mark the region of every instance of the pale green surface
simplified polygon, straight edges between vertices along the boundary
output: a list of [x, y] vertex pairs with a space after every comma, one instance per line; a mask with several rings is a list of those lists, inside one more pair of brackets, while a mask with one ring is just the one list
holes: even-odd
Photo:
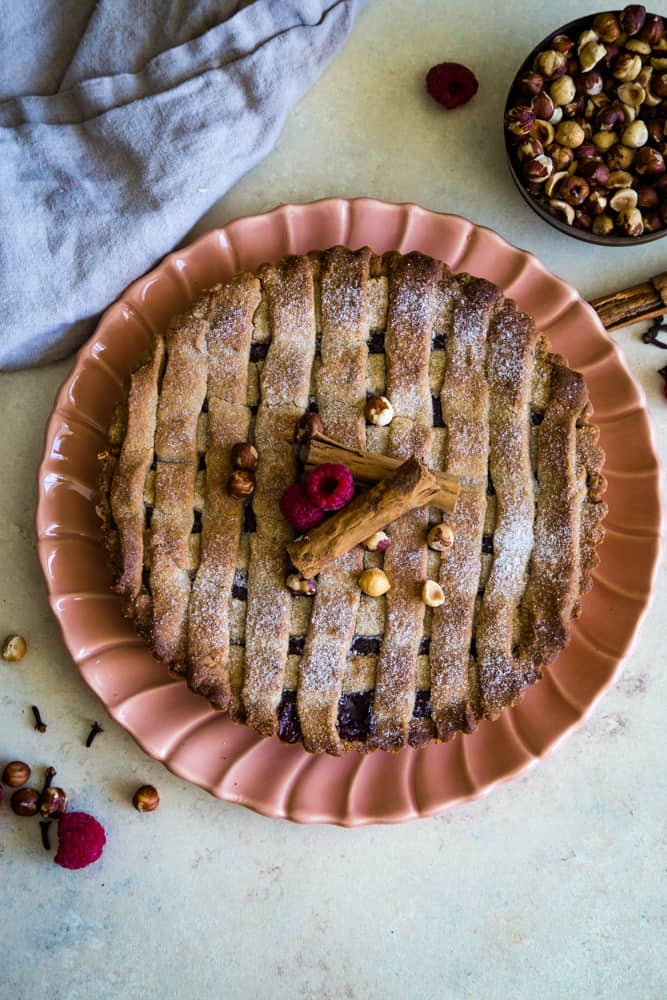
[[[666, 572], [661, 569], [656, 600], [620, 684], [601, 701], [590, 720], [541, 765], [482, 800], [421, 823], [349, 831], [272, 821], [213, 799], [148, 759], [87, 690], [65, 652], [48, 607], [34, 552], [34, 482], [44, 426], [56, 388], [69, 369], [69, 363], [1, 378], [0, 632], [23, 631], [31, 648], [21, 666], [0, 665], [0, 761], [20, 757], [40, 766], [54, 762], [77, 805], [101, 816], [107, 827], [110, 844], [100, 864], [82, 873], [63, 872], [50, 862], [38, 842], [38, 827], [0, 807], [1, 1000], [156, 998], [399, 998], [660, 998], [665, 997], [664, 706], [667, 702], [665, 671]], [[335, 194], [376, 196], [461, 212], [527, 249], [590, 297], [667, 268], [667, 242], [627, 251], [594, 250], [547, 229], [521, 202], [505, 169], [498, 125], [508, 79], [525, 51], [554, 26], [580, 14], [579, 4], [491, 4], [413, 2], [373, 2], [361, 16], [345, 50], [291, 116], [274, 153], [219, 204], [196, 230], [285, 202]], [[467, 63], [478, 72], [481, 91], [470, 106], [447, 116], [421, 92], [425, 69], [446, 57]], [[656, 370], [667, 361], [662, 351], [642, 345], [637, 328], [614, 335], [647, 393], [664, 460], [667, 409]], [[133, 788], [148, 780], [159, 786], [163, 801], [157, 813], [140, 817], [128, 803]], [[43, 737], [33, 731], [28, 711], [33, 700], [42, 706], [51, 726]], [[82, 743], [94, 717], [107, 729], [90, 751]]]

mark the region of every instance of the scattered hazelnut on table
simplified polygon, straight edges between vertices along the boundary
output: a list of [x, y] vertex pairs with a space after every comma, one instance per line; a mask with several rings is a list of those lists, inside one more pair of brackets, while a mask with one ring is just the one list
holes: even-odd
[[4, 769], [2, 775], [2, 783], [13, 788], [19, 788], [27, 784], [31, 776], [31, 768], [25, 763], [21, 761], [12, 761], [7, 764]]
[[364, 548], [370, 551], [384, 552], [390, 547], [391, 541], [388, 535], [383, 531], [378, 531], [362, 542]]
[[17, 662], [23, 659], [27, 650], [26, 640], [20, 634], [9, 634], [3, 641], [1, 649], [1, 654], [3, 659], [8, 662]]
[[358, 583], [362, 591], [369, 596], [373, 597], [377, 597], [386, 593], [391, 587], [389, 580], [385, 573], [382, 570], [375, 568], [363, 570], [358, 579]]
[[147, 812], [151, 812], [158, 808], [160, 800], [157, 789], [151, 785], [142, 785], [135, 791], [132, 801], [134, 808], [141, 813]]
[[255, 470], [258, 460], [258, 453], [255, 447], [248, 442], [238, 442], [231, 448], [231, 459], [232, 463], [236, 469]]
[[239, 499], [244, 499], [250, 497], [254, 493], [255, 487], [255, 477], [253, 471], [249, 469], [236, 469], [230, 476], [228, 480], [227, 487], [228, 493], [232, 496]]
[[422, 601], [429, 607], [437, 607], [443, 604], [445, 599], [444, 592], [441, 587], [436, 581], [430, 580], [426, 580], [423, 584], [421, 592]]
[[17, 815], [24, 817], [31, 817], [36, 815], [39, 811], [40, 799], [40, 794], [35, 788], [21, 788], [14, 792], [10, 800], [11, 809]]
[[365, 416], [368, 422], [377, 426], [385, 426], [391, 423], [394, 416], [394, 410], [392, 405], [386, 397], [382, 396], [373, 396], [368, 399], [365, 409]]
[[444, 551], [452, 547], [454, 542], [454, 534], [450, 526], [442, 522], [432, 526], [428, 532], [427, 537], [427, 543], [430, 548], [437, 551]]
[[308, 411], [302, 415], [297, 425], [296, 434], [297, 443], [307, 441], [315, 434], [320, 434], [324, 432], [324, 425], [319, 413]]
[[65, 791], [61, 788], [53, 786], [49, 786], [42, 793], [39, 810], [41, 815], [46, 818], [59, 818], [66, 812], [68, 804], [68, 797]]

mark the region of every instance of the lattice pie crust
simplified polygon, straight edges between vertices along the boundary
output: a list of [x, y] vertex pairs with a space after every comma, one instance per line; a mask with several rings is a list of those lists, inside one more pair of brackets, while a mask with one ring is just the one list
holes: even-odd
[[[427, 256], [332, 248], [238, 275], [207, 292], [155, 339], [152, 350], [131, 377], [126, 400], [117, 410], [102, 463], [100, 512], [120, 594], [156, 657], [186, 676], [191, 688], [263, 736], [278, 735], [316, 752], [387, 750], [445, 740], [516, 703], [568, 640], [569, 621], [579, 613], [603, 533], [603, 458], [583, 376], [569, 369], [527, 317], [490, 282], [451, 270]], [[449, 520], [455, 545], [444, 553], [431, 551], [424, 540], [429, 526], [443, 515], [427, 508], [406, 514], [388, 528], [392, 544], [384, 554], [355, 549], [322, 571], [315, 597], [293, 594], [284, 584], [290, 568], [285, 546], [295, 535], [278, 510], [278, 498], [300, 473], [294, 428], [308, 408], [319, 410], [327, 434], [351, 446], [404, 458], [414, 454], [462, 479], [458, 506]], [[247, 505], [227, 493], [232, 444], [251, 439], [259, 452], [255, 494]], [[367, 598], [356, 583], [362, 568], [382, 565], [393, 586], [385, 597]], [[368, 394], [386, 395], [396, 416], [388, 427], [368, 426], [363, 413]], [[419, 596], [425, 578], [438, 579], [447, 598], [440, 608], [426, 608]]]

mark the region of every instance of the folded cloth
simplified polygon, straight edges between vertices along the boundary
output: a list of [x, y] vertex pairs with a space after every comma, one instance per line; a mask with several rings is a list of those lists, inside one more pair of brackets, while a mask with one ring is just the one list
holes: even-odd
[[97, 316], [131, 282], [180, 241], [199, 217], [272, 148], [290, 108], [319, 76], [345, 38], [364, 0], [254, 0], [0, 0], [0, 266], [0, 370], [57, 360], [76, 348], [91, 331]]

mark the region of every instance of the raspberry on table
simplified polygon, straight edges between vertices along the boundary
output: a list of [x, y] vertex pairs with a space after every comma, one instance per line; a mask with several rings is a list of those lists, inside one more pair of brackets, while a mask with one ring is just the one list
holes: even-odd
[[54, 860], [56, 864], [68, 869], [78, 869], [86, 867], [99, 859], [103, 851], [106, 840], [104, 828], [95, 818], [85, 812], [66, 812], [59, 821], [58, 826], [59, 845]]
[[323, 520], [324, 512], [320, 507], [312, 503], [302, 485], [298, 483], [294, 483], [287, 488], [282, 495], [279, 504], [281, 512], [288, 522], [299, 532], [304, 532], [316, 526]]
[[450, 62], [446, 62], [433, 66], [428, 72], [426, 78], [426, 90], [437, 101], [449, 110], [453, 109], [466, 103], [475, 95], [478, 89], [478, 82], [471, 70], [461, 64]]
[[355, 491], [353, 478], [349, 468], [345, 464], [329, 463], [324, 463], [311, 470], [306, 481], [306, 489], [309, 499], [323, 510], [327, 511], [340, 509], [348, 504], [354, 496]]

